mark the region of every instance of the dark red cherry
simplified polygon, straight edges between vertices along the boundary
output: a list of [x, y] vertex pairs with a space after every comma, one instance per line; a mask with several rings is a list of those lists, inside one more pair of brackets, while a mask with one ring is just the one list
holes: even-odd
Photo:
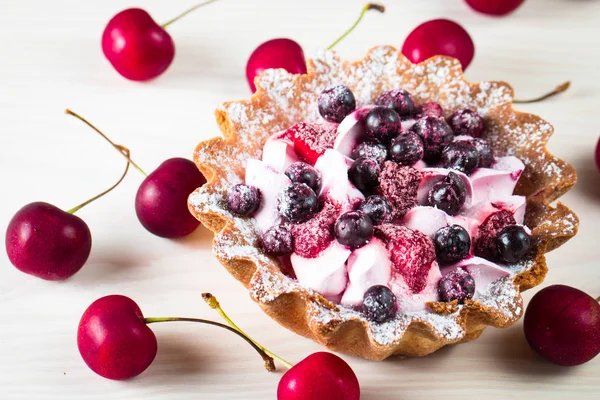
[[7, 228], [5, 242], [8, 256], [13, 265], [23, 272], [47, 280], [64, 280], [70, 277], [80, 270], [87, 260], [91, 250], [92, 240], [90, 231], [86, 223], [79, 217], [64, 211], [53, 205], [43, 202], [34, 202], [23, 207], [13, 216]]
[[541, 290], [532, 298], [525, 313], [524, 322], [524, 330], [527, 341], [537, 353], [551, 362], [563, 366], [573, 366], [582, 364], [592, 359], [600, 353], [600, 306], [594, 298], [575, 288], [563, 285], [552, 285]]
[[437, 55], [443, 55], [455, 58], [461, 62], [464, 71], [469, 66], [474, 56], [474, 44], [468, 32], [460, 25], [453, 21], [446, 19], [435, 19], [424, 23], [415, 28], [408, 36], [405, 41], [402, 48], [402, 52], [412, 63], [419, 63]]
[[187, 200], [189, 195], [196, 189], [204, 184], [206, 180], [192, 161], [182, 158], [172, 158], [163, 162], [157, 169], [147, 176], [138, 189], [135, 201], [135, 209], [139, 220], [146, 229], [157, 236], [168, 238], [175, 238], [188, 235], [196, 229], [199, 223], [188, 210]]
[[595, 154], [595, 160], [596, 166], [600, 172], [600, 139], [599, 139], [596, 145]]
[[349, 365], [339, 357], [333, 354], [325, 352], [318, 352], [310, 355], [291, 368], [282, 377], [277, 388], [277, 400], [360, 400], [360, 387], [357, 377]]
[[263, 43], [255, 49], [249, 58], [246, 67], [246, 73], [247, 81], [253, 93], [257, 90], [254, 81], [255, 77], [261, 74], [264, 70], [274, 68], [283, 68], [288, 72], [294, 74], [306, 74], [307, 70], [303, 51], [300, 45], [296, 42], [290, 39], [284, 38], [273, 39]]
[[101, 376], [105, 378], [116, 380], [126, 380], [141, 374], [153, 361], [157, 352], [157, 340], [153, 332], [145, 323], [143, 314], [137, 304], [129, 298], [121, 295], [110, 295], [97, 300], [88, 307], [81, 318], [77, 332], [77, 343], [80, 354], [88, 367]]
[[468, 5], [475, 10], [481, 13], [489, 15], [500, 16], [506, 15], [512, 12], [518, 8], [525, 0], [465, 0]]
[[136, 81], [146, 81], [161, 75], [171, 64], [175, 55], [175, 45], [169, 33], [160, 25], [144, 10], [137, 8], [131, 8], [120, 12], [113, 17], [106, 26], [102, 36], [102, 47], [103, 53], [119, 74], [128, 79]]

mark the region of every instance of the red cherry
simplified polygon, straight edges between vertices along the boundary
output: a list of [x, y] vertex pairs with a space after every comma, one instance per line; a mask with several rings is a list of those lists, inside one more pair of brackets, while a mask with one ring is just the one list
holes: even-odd
[[[88, 259], [91, 249], [92, 240], [90, 231], [86, 223], [80, 218], [74, 215], [75, 212], [112, 191], [122, 182], [129, 170], [129, 163], [127, 163], [124, 172], [116, 183], [103, 192], [67, 211], [62, 210], [53, 205], [42, 202], [36, 202], [27, 205], [17, 212], [8, 225], [5, 241], [8, 256], [13, 265], [23, 272], [48, 280], [64, 280], [78, 272]], [[122, 146], [115, 145], [124, 155], [129, 156], [129, 150]]]
[[105, 56], [117, 71], [121, 75], [128, 79], [136, 81], [146, 81], [161, 75], [171, 64], [175, 55], [175, 46], [173, 40], [165, 28], [193, 11], [218, 0], [207, 0], [190, 8], [162, 25], [156, 23], [146, 11], [138, 8], [132, 8], [124, 10], [114, 16], [106, 26], [102, 36], [102, 48]]
[[325, 352], [318, 352], [308, 356], [294, 366], [283, 375], [278, 385], [277, 400], [360, 400], [360, 389], [358, 379], [348, 364], [338, 356]]
[[510, 13], [519, 7], [525, 0], [465, 0], [468, 5], [475, 10], [481, 13], [489, 15], [500, 16], [506, 15]]
[[130, 298], [120, 295], [111, 295], [98, 299], [87, 308], [80, 321], [77, 334], [77, 343], [80, 354], [88, 367], [101, 376], [112, 380], [124, 380], [132, 378], [140, 374], [148, 368], [155, 358], [157, 351], [157, 340], [153, 332], [147, 325], [152, 323], [173, 322], [192, 322], [216, 326], [234, 333], [246, 341], [263, 358], [265, 369], [270, 372], [275, 371], [274, 357], [287, 366], [292, 367], [289, 363], [266, 349], [253, 340], [247, 335], [225, 314], [216, 298], [209, 293], [203, 293], [202, 297], [211, 307], [217, 310], [229, 325], [205, 319], [174, 317], [145, 318], [137, 304]]
[[23, 272], [47, 280], [64, 280], [70, 277], [80, 270], [87, 260], [91, 250], [92, 240], [90, 231], [86, 223], [79, 217], [64, 211], [50, 204], [42, 202], [35, 202], [25, 206], [18, 211], [11, 220], [7, 229], [5, 242], [8, 256], [13, 265]]
[[112, 380], [124, 380], [137, 376], [147, 369], [154, 359], [157, 352], [157, 340], [152, 330], [146, 325], [142, 312], [136, 303], [129, 298], [121, 295], [110, 295], [97, 300], [89, 306], [82, 316], [77, 333], [77, 343], [80, 354], [88, 367], [101, 376]]
[[595, 155], [595, 162], [598, 169], [600, 170], [600, 138], [596, 146]]
[[253, 51], [248, 60], [246, 68], [246, 75], [248, 83], [253, 93], [257, 90], [254, 81], [255, 77], [261, 74], [264, 70], [272, 68], [283, 68], [288, 72], [294, 74], [306, 74], [307, 70], [306, 63], [303, 51], [300, 45], [296, 42], [290, 39], [282, 38], [273, 39], [263, 43]]
[[135, 201], [136, 214], [144, 227], [152, 233], [158, 236], [168, 238], [175, 238], [188, 235], [196, 229], [200, 222], [191, 215], [187, 205], [188, 196], [196, 189], [206, 183], [206, 179], [191, 160], [180, 158], [174, 158], [166, 160], [154, 171], [148, 176], [129, 156], [129, 151], [121, 146], [116, 144], [91, 123], [73, 111], [65, 110], [66, 113], [80, 120], [98, 133], [126, 158], [129, 163], [146, 176], [138, 190]]
[[165, 161], [143, 181], [138, 190], [135, 201], [135, 206], [137, 217], [146, 229], [157, 236], [168, 238], [175, 238], [188, 235], [196, 229], [200, 222], [188, 211], [187, 198], [196, 189], [206, 183], [206, 180], [192, 161], [182, 158], [173, 158]]
[[170, 66], [175, 54], [175, 45], [170, 35], [164, 28], [154, 21], [146, 11], [138, 8], [129, 8], [115, 15], [108, 23], [102, 35], [102, 47], [104, 54], [119, 74], [128, 79], [136, 81], [147, 81], [160, 75]]
[[600, 353], [600, 305], [592, 297], [577, 289], [563, 285], [553, 285], [541, 290], [531, 300], [526, 311], [524, 319], [524, 330], [527, 340], [532, 348], [540, 355], [553, 363], [563, 366], [573, 366], [585, 363]]
[[458, 59], [461, 63], [464, 71], [468, 67], [474, 56], [474, 44], [468, 32], [461, 26], [455, 22], [445, 19], [436, 19], [424, 23], [415, 28], [408, 36], [405, 41], [402, 48], [402, 52], [412, 63], [418, 63], [437, 55], [445, 55]]

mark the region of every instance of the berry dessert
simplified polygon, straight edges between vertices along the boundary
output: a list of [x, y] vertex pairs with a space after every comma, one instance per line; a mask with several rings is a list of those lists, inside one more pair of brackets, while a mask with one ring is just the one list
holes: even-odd
[[542, 282], [547, 270], [544, 255], [577, 233], [578, 217], [559, 202], [554, 208], [548, 204], [570, 189], [577, 179], [573, 167], [546, 152], [545, 145], [554, 128], [538, 117], [512, 109], [512, 89], [504, 82], [469, 83], [463, 77], [459, 60], [437, 56], [414, 66], [392, 47], [375, 47], [363, 60], [353, 63], [341, 61], [333, 52], [325, 52], [308, 61], [308, 74], [296, 75], [280, 70], [265, 70], [255, 81], [257, 92], [250, 100], [224, 103], [217, 111], [217, 120], [225, 136], [200, 143], [194, 160], [209, 182], [189, 196], [190, 211], [215, 233], [214, 253], [224, 266], [247, 287], [266, 313], [283, 325], [334, 350], [376, 360], [395, 354], [418, 356], [429, 354], [443, 346], [473, 340], [488, 326], [502, 327], [511, 325], [523, 315], [521, 292]]

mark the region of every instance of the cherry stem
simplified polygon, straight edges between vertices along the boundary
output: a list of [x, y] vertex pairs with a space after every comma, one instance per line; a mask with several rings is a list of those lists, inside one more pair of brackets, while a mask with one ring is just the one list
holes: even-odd
[[65, 113], [74, 117], [78, 119], [83, 122], [99, 134], [115, 148], [119, 153], [125, 157], [126, 160], [142, 174], [147, 177], [148, 176], [130, 157], [129, 150], [125, 151], [127, 149], [121, 145], [115, 143], [102, 132], [87, 120], [76, 113], [66, 108]]
[[371, 3], [367, 3], [363, 8], [358, 18], [350, 28], [346, 31], [327, 48], [327, 50], [331, 50], [340, 42], [353, 31], [363, 18], [366, 12], [370, 10], [376, 10], [382, 13], [386, 12], [385, 11], [385, 7], [382, 5]]
[[214, 2], [219, 1], [217, 0], [207, 0], [192, 7], [177, 16], [163, 24], [162, 27], [165, 28], [171, 24], [182, 18], [192, 12], [199, 8], [200, 8]]
[[[68, 212], [66, 213], [73, 214], [82, 208], [107, 194], [117, 187], [123, 180], [127, 174], [129, 169], [130, 163], [126, 162], [126, 167], [123, 173], [120, 178], [116, 183], [106, 190], [99, 194], [76, 206], [66, 211]], [[123, 151], [129, 156], [130, 150], [122, 146], [120, 146]]]
[[540, 102], [547, 99], [555, 96], [569, 89], [571, 82], [567, 81], [560, 85], [550, 92], [536, 98], [524, 100], [515, 99], [512, 103], [519, 104], [523, 104]]
[[202, 297], [209, 306], [217, 311], [220, 315], [227, 323], [229, 326], [241, 334], [249, 338], [251, 341], [268, 355], [273, 358], [277, 360], [282, 364], [290, 370], [294, 365], [268, 350], [252, 339], [237, 326], [228, 316], [224, 311], [220, 305], [217, 299], [212, 294], [208, 293], [203, 293]]
[[145, 324], [164, 322], [190, 322], [201, 323], [216, 326], [230, 331], [243, 338], [247, 342], [260, 354], [263, 359], [265, 364], [265, 368], [268, 372], [272, 372], [276, 370], [273, 358], [266, 353], [263, 348], [257, 345], [254, 341], [244, 334], [231, 327], [221, 323], [209, 320], [193, 318], [175, 317], [160, 317], [156, 318], [144, 318]]

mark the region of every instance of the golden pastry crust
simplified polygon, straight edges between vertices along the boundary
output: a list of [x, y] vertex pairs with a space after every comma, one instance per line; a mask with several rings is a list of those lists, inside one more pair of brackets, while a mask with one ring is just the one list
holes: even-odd
[[[477, 339], [486, 326], [505, 327], [511, 325], [523, 315], [523, 302], [519, 292], [541, 284], [547, 271], [544, 254], [558, 247], [576, 234], [579, 220], [573, 212], [559, 202], [554, 208], [550, 203], [568, 191], [576, 183], [576, 172], [572, 166], [549, 153], [546, 144], [554, 128], [538, 116], [517, 111], [512, 108], [513, 90], [506, 82], [488, 82], [472, 83], [465, 80], [459, 62], [449, 57], [436, 57], [414, 66], [393, 47], [379, 46], [370, 50], [364, 59], [354, 62], [341, 61], [334, 52], [324, 52], [308, 62], [308, 75], [291, 75], [282, 70], [268, 70], [256, 79], [257, 92], [248, 100], [226, 102], [216, 112], [217, 121], [224, 135], [198, 144], [194, 160], [209, 182], [191, 194], [189, 200], [190, 211], [215, 234], [213, 249], [216, 256], [232, 275], [250, 289], [251, 296], [268, 315], [287, 328], [337, 351], [374, 360], [382, 360], [392, 355], [419, 356], [427, 355], [443, 346]], [[418, 103], [436, 100], [449, 115], [459, 108], [468, 107], [476, 110], [485, 117], [486, 136], [497, 155], [516, 155], [526, 166], [514, 194], [527, 196], [526, 224], [532, 231], [534, 250], [530, 260], [512, 268], [513, 276], [496, 282], [485, 297], [460, 305], [453, 303], [430, 303], [431, 312], [401, 316], [384, 324], [372, 324], [353, 311], [332, 303], [319, 294], [303, 287], [280, 271], [278, 261], [265, 255], [260, 248], [260, 240], [252, 219], [236, 217], [225, 209], [224, 196], [230, 186], [243, 181], [246, 160], [261, 157], [262, 146], [269, 136], [300, 121], [318, 119], [316, 100], [322, 89], [342, 82], [354, 92], [358, 107], [373, 102], [381, 91], [401, 87], [412, 93]]]

